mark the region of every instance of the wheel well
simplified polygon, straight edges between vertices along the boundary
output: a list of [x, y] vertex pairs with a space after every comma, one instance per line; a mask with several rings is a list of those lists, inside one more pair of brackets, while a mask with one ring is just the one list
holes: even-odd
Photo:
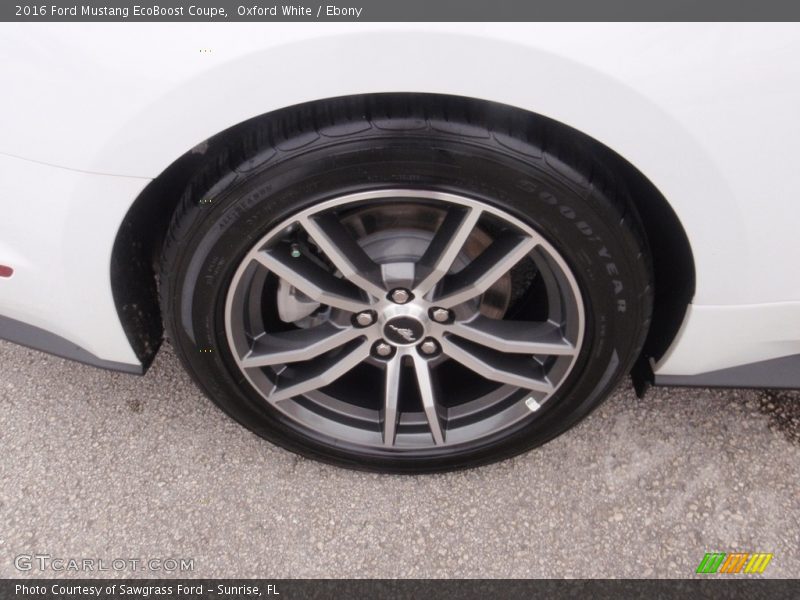
[[[157, 263], [170, 220], [185, 190], [196, 175], [213, 163], [234, 167], [247, 158], [248, 150], [256, 151], [270, 128], [265, 125], [275, 118], [298, 122], [323, 114], [327, 105], [352, 106], [354, 118], [364, 106], [376, 111], [388, 104], [394, 107], [410, 104], [443, 108], [464, 119], [506, 123], [509, 127], [546, 132], [544, 139], [558, 139], [599, 160], [613, 175], [618, 185], [625, 185], [644, 227], [653, 261], [655, 281], [655, 298], [652, 323], [637, 369], [646, 369], [650, 357], [658, 359], [667, 349], [677, 333], [695, 290], [695, 270], [690, 244], [683, 228], [668, 202], [648, 178], [621, 156], [596, 140], [566, 125], [522, 109], [475, 99], [431, 94], [393, 93], [325, 100], [294, 106], [256, 117], [225, 130], [193, 148], [177, 159], [147, 186], [131, 206], [120, 228], [112, 251], [111, 282], [117, 310], [131, 345], [146, 369], [152, 361], [163, 337], [163, 329], [157, 294]], [[244, 139], [246, 144], [230, 142]]]

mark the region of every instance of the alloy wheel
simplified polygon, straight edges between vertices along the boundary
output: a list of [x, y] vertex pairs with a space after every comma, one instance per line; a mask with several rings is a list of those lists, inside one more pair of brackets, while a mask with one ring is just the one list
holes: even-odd
[[527, 419], [533, 419], [569, 376], [580, 352], [585, 329], [585, 311], [579, 287], [565, 260], [537, 231], [513, 215], [481, 200], [434, 190], [396, 189], [369, 191], [337, 197], [301, 211], [268, 232], [244, 256], [229, 285], [225, 306], [225, 333], [234, 359], [246, 382], [268, 403], [289, 417], [306, 434], [384, 450], [428, 450], [470, 444]]

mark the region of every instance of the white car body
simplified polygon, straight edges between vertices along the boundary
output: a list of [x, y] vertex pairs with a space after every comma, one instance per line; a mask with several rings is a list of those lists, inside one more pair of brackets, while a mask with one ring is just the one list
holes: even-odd
[[12, 266], [14, 275], [0, 279], [0, 315], [11, 321], [54, 334], [104, 363], [134, 370], [142, 366], [123, 329], [112, 292], [110, 270], [112, 247], [124, 218], [141, 191], [179, 157], [217, 133], [250, 118], [303, 102], [362, 93], [413, 92], [448, 94], [498, 102], [543, 115], [581, 131], [621, 155], [650, 180], [671, 206], [689, 238], [695, 266], [695, 293], [669, 349], [652, 362], [656, 380], [680, 382], [702, 374], [800, 355], [800, 240], [800, 214], [796, 178], [800, 154], [800, 24], [241, 24], [3, 24], [0, 29], [0, 265]]

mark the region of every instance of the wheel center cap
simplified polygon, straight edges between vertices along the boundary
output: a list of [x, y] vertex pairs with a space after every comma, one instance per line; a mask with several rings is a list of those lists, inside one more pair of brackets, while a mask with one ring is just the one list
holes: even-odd
[[392, 318], [385, 322], [383, 330], [385, 338], [394, 345], [412, 345], [418, 343], [424, 336], [425, 332], [425, 328], [422, 322], [416, 318], [411, 316], [404, 315]]

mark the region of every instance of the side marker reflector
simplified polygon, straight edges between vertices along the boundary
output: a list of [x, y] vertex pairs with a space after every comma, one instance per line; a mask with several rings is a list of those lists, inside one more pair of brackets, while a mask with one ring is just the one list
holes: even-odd
[[13, 268], [9, 266], [4, 265], [0, 265], [0, 277], [8, 278], [12, 276], [14, 272]]

